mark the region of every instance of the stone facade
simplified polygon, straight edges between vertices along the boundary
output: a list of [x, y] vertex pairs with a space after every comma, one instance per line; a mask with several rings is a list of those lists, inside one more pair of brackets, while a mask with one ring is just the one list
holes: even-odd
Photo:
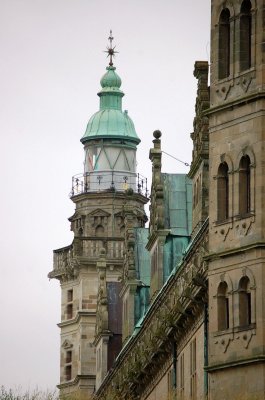
[[[209, 198], [209, 255], [207, 259], [209, 267], [209, 361], [208, 365], [210, 394], [213, 399], [221, 399], [228, 396], [226, 392], [229, 388], [229, 395], [234, 399], [241, 393], [247, 393], [252, 396], [265, 394], [264, 333], [264, 282], [262, 277], [264, 266], [264, 173], [263, 169], [264, 145], [264, 53], [263, 49], [264, 21], [263, 1], [250, 1], [231, 1], [224, 4], [220, 1], [212, 1], [213, 8], [212, 23], [212, 60], [210, 89], [209, 132], [210, 140], [209, 155], [210, 161], [209, 180], [211, 188]], [[220, 15], [225, 10], [229, 16], [230, 37], [226, 40], [230, 42], [228, 58], [228, 70], [226, 76], [219, 80], [218, 71], [220, 67], [220, 52], [217, 47], [220, 42]], [[227, 186], [225, 195], [218, 191], [221, 179], [220, 164], [227, 166]], [[226, 324], [222, 327], [222, 321], [216, 317], [222, 310], [223, 294], [226, 298]], [[223, 218], [219, 218], [220, 202], [227, 195], [227, 215]], [[246, 170], [243, 162], [247, 163]]]
[[[265, 398], [265, 294], [264, 266], [265, 261], [264, 180], [265, 125], [264, 56], [264, 0], [212, 0], [210, 87], [208, 84], [208, 62], [200, 61], [195, 62], [194, 75], [198, 82], [194, 122], [192, 163], [187, 177], [162, 173], [161, 132], [155, 131], [150, 157], [152, 164], [152, 183], [150, 201], [150, 221], [148, 235], [139, 235], [140, 229], [144, 230], [146, 197], [134, 191], [90, 193], [73, 196], [77, 211], [70, 219], [75, 235], [72, 245], [55, 251], [54, 269], [50, 276], [60, 279], [62, 288], [62, 320], [60, 324], [62, 335], [62, 394], [83, 388], [86, 394], [95, 385], [94, 398], [100, 400], [164, 400], [168, 399], [215, 400], [260, 400]], [[113, 338], [121, 341], [119, 354], [113, 354], [111, 344]], [[68, 373], [71, 364], [74, 380], [64, 382], [64, 374]], [[192, 187], [192, 205], [189, 199], [191, 183]], [[144, 254], [143, 246], [149, 255]]]

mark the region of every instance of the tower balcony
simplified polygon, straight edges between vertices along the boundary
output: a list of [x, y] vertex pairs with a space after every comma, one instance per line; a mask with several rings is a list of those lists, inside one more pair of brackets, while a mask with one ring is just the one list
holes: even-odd
[[124, 192], [131, 188], [135, 193], [138, 193], [148, 198], [147, 179], [138, 173], [138, 174], [130, 172], [114, 171], [94, 171], [92, 172], [87, 172], [83, 174], [78, 174], [72, 177], [72, 189], [69, 195], [71, 197], [86, 193], [97, 192], [109, 191], [118, 192]]

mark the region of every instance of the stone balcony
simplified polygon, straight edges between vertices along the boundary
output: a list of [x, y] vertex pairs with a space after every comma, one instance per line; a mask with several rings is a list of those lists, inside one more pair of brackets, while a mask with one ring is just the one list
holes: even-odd
[[85, 263], [89, 260], [97, 260], [100, 254], [100, 250], [104, 247], [106, 251], [106, 257], [108, 262], [122, 263], [124, 258], [124, 241], [118, 238], [106, 238], [104, 240], [94, 240], [89, 237], [75, 237], [72, 244], [70, 245], [53, 251], [53, 270], [47, 275], [50, 279], [54, 278], [61, 279], [64, 277], [73, 277], [75, 273], [75, 269], [79, 268], [80, 262]]

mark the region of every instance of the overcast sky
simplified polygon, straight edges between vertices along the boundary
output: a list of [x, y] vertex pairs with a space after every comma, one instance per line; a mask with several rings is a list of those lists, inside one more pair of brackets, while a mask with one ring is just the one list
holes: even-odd
[[[74, 206], [69, 197], [72, 175], [82, 172], [83, 150], [80, 141], [90, 116], [98, 110], [99, 100], [96, 94], [100, 88], [99, 82], [108, 62], [104, 51], [108, 43], [109, 29], [113, 29], [114, 43], [119, 53], [113, 61], [122, 80], [123, 108], [128, 110], [142, 141], [138, 148], [138, 172], [150, 177], [151, 167], [148, 155], [152, 142], [152, 133], [156, 128], [162, 131], [162, 149], [187, 163], [191, 161], [191, 137], [197, 81], [193, 76], [194, 60], [209, 60], [210, 0], [58, 0], [0, 0], [0, 44], [1, 54], [0, 69], [1, 199], [1, 285], [0, 296], [1, 318], [0, 343], [0, 384], [10, 387], [53, 389], [59, 381], [59, 329], [56, 325], [60, 320], [60, 287], [58, 281], [48, 281], [47, 275], [52, 269], [52, 250], [70, 244], [72, 240], [68, 219], [74, 212]], [[188, 168], [167, 156], [163, 156], [163, 172], [188, 172]]]

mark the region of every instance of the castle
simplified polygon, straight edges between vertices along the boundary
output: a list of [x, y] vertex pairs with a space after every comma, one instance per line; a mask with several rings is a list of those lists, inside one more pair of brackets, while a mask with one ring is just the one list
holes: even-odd
[[162, 158], [161, 141], [167, 140], [156, 130], [149, 156], [152, 166], [149, 228], [145, 227], [147, 220], [144, 207], [149, 200], [145, 179], [136, 172], [136, 150], [140, 141], [128, 113], [122, 111], [121, 81], [112, 62], [112, 35], [109, 48], [110, 64], [101, 80], [100, 109], [89, 120], [85, 134], [82, 138], [85, 154], [85, 169], [83, 174], [73, 178], [71, 197], [76, 206], [74, 215], [69, 218], [74, 236], [72, 245], [54, 251], [54, 266], [48, 277], [60, 280], [62, 293], [61, 310], [61, 381], [59, 386], [62, 397], [78, 392], [104, 400], [211, 399], [263, 399], [265, 395], [265, 235], [265, 181], [264, 177], [265, 131], [265, 37], [264, 0], [212, 0], [210, 86], [208, 86], [208, 62], [195, 61], [194, 74], [198, 82], [194, 121], [192, 161], [188, 175], [161, 173]]

